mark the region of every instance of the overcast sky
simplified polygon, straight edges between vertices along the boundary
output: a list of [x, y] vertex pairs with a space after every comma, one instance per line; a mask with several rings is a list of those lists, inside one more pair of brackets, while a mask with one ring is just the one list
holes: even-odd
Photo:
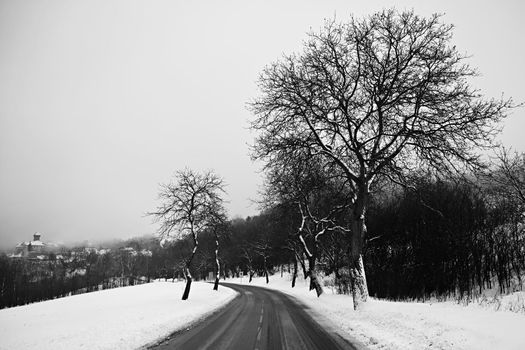
[[[155, 208], [159, 183], [168, 182], [175, 170], [188, 167], [198, 170], [213, 169], [226, 179], [230, 216], [247, 216], [257, 213], [257, 207], [250, 204], [250, 198], [256, 198], [261, 179], [257, 165], [250, 162], [247, 144], [254, 138], [246, 128], [251, 117], [245, 104], [257, 94], [255, 82], [263, 67], [286, 53], [297, 51], [310, 28], [318, 29], [324, 18], [335, 16], [342, 21], [351, 13], [360, 16], [395, 5], [399, 9], [414, 9], [418, 14], [445, 13], [444, 21], [456, 25], [454, 42], [460, 50], [473, 56], [469, 61], [484, 75], [473, 82], [487, 96], [511, 96], [525, 102], [524, 81], [525, 48], [523, 44], [525, 7], [522, 1], [435, 1], [433, 5], [420, 1], [252, 1], [108, 1], [86, 1], [0, 0], [0, 247], [30, 239], [35, 231], [42, 231], [44, 241], [69, 241], [126, 238], [155, 232], [156, 227], [144, 213]], [[517, 111], [506, 121], [502, 141], [520, 151], [525, 151], [523, 108]]]

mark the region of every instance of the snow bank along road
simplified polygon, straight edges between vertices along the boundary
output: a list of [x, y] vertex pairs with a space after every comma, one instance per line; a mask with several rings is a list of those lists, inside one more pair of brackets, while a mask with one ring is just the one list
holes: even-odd
[[161, 350], [174, 349], [180, 350], [211, 349], [217, 350], [224, 349], [234, 350], [298, 349], [359, 349], [356, 345], [351, 344], [337, 334], [326, 329], [311, 318], [302, 306], [288, 296], [280, 292], [259, 287], [231, 284], [221, 284], [237, 291], [240, 295], [221, 310], [193, 328], [174, 334], [171, 338], [149, 349]]

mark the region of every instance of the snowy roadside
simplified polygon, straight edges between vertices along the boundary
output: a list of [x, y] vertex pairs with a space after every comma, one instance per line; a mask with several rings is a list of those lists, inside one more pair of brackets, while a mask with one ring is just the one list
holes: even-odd
[[77, 349], [81, 348], [92, 349], [137, 349], [153, 343], [184, 327], [204, 317], [233, 299], [237, 293], [228, 288], [220, 287], [218, 291], [213, 291], [211, 284], [196, 282], [192, 284], [190, 298], [186, 301], [180, 300], [185, 283], [156, 282], [137, 286], [118, 288], [78, 295], [0, 310], [0, 349]]
[[[298, 277], [296, 288], [291, 288], [290, 276], [285, 276], [275, 275], [270, 277], [270, 283], [266, 285], [264, 277], [254, 278], [251, 284], [279, 290], [297, 298], [314, 312], [314, 316], [330, 320], [335, 327], [364, 344], [368, 349], [460, 349], [525, 349], [525, 315], [506, 311], [495, 311], [476, 305], [462, 306], [452, 302], [428, 303], [380, 301], [372, 298], [361, 311], [354, 311], [351, 296], [333, 294], [330, 289], [325, 289], [325, 293], [318, 299], [313, 292], [308, 292], [308, 282]], [[229, 280], [234, 283], [248, 284], [248, 278]]]

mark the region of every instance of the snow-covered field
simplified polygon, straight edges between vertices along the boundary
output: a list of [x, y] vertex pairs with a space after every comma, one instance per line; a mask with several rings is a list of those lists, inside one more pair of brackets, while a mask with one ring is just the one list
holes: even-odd
[[119, 288], [89, 293], [0, 310], [0, 349], [51, 349], [136, 349], [155, 342], [192, 323], [219, 308], [235, 297], [236, 292], [228, 288], [220, 287], [218, 291], [213, 291], [211, 284], [196, 282], [192, 284], [190, 298], [186, 301], [181, 300], [184, 283], [157, 282], [136, 286]]
[[[494, 311], [493, 309], [472, 304], [464, 306], [451, 302], [429, 303], [403, 302], [394, 302], [371, 299], [362, 310], [354, 311], [351, 297], [333, 294], [330, 289], [325, 289], [325, 293], [318, 299], [313, 291], [309, 293], [307, 281], [299, 277], [295, 289], [291, 288], [290, 277], [285, 274], [282, 278], [278, 275], [270, 276], [270, 283], [266, 286], [264, 278], [254, 278], [252, 284], [280, 290], [296, 297], [313, 311], [315, 316], [325, 322], [329, 320], [336, 328], [359, 341], [370, 349], [484, 349], [525, 349], [525, 314], [506, 311]], [[233, 282], [247, 284], [248, 278], [231, 280]]]

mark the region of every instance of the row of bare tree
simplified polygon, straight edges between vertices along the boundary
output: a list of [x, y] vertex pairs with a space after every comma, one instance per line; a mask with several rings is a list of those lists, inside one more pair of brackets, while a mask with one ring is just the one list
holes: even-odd
[[[502, 149], [493, 167], [476, 176], [441, 179], [428, 176], [413, 179], [409, 187], [387, 183], [374, 194], [374, 199], [370, 204], [368, 234], [363, 250], [370, 292], [375, 295], [394, 299], [456, 296], [470, 298], [485, 288], [498, 288], [503, 292], [522, 287], [521, 275], [525, 270], [525, 203], [521, 196], [525, 181], [525, 157]], [[299, 272], [310, 280], [310, 288], [320, 295], [323, 291], [322, 277], [332, 274], [338, 291], [344, 293], [352, 293], [351, 261], [349, 254], [350, 221], [346, 210], [348, 202], [340, 179], [316, 166], [297, 168], [289, 161], [282, 172], [268, 177], [264, 201], [265, 209], [260, 215], [244, 219], [238, 218], [223, 222], [218, 231], [211, 226], [198, 232], [198, 251], [191, 235], [183, 236], [167, 245], [174, 256], [173, 272], [181, 276], [188, 267], [201, 279], [213, 271], [224, 276], [248, 275], [249, 282], [255, 275], [264, 276], [268, 282], [270, 274], [283, 266], [292, 273], [292, 286]]]
[[71, 252], [60, 259], [38, 260], [33, 260], [21, 258], [10, 258], [4, 254], [0, 254], [0, 308], [9, 307], [82, 293], [149, 282], [157, 271], [160, 278], [161, 270], [156, 264], [160, 259], [156, 250], [154, 260], [151, 256], [139, 255], [131, 255], [128, 251], [121, 249], [115, 249], [105, 254], [98, 254], [94, 252], [87, 254], [79, 254], [72, 258]]
[[[255, 117], [250, 126], [257, 135], [252, 150], [253, 158], [263, 162], [266, 175], [265, 194], [262, 202], [270, 218], [284, 212], [280, 230], [290, 256], [295, 258], [310, 279], [310, 288], [322, 293], [318, 268], [331, 271], [348, 282], [341, 287], [352, 294], [355, 308], [368, 299], [368, 289], [363, 258], [367, 245], [376, 238], [369, 231], [372, 203], [377, 203], [388, 190], [391, 197], [399, 199], [397, 187], [412, 189], [421, 177], [454, 179], [477, 176], [485, 166], [480, 155], [482, 151], [494, 147], [493, 141], [500, 128], [500, 123], [516, 105], [509, 99], [486, 99], [470, 85], [477, 72], [452, 42], [453, 25], [443, 24], [441, 14], [423, 18], [411, 11], [384, 10], [361, 19], [352, 17], [345, 23], [327, 20], [319, 32], [310, 32], [301, 52], [287, 55], [267, 66], [258, 79], [260, 95], [249, 104]], [[187, 232], [193, 241], [193, 250], [186, 263], [187, 291], [191, 283], [191, 263], [198, 248], [198, 235], [224, 221], [220, 197], [222, 182], [213, 172], [200, 175], [187, 170], [177, 173], [175, 182], [164, 187], [161, 193], [163, 203], [153, 214], [161, 224], [160, 235], [165, 236], [176, 230], [179, 235]], [[262, 239], [246, 244], [241, 253], [252, 271], [256, 255], [262, 262], [264, 272], [271, 265], [268, 252], [276, 248], [269, 245], [270, 239]], [[522, 174], [513, 179], [505, 167], [513, 158], [504, 152], [500, 156], [510, 161], [489, 176], [491, 184], [510, 185], [519, 196], [523, 196]], [[465, 267], [458, 261], [445, 269], [457, 270]], [[437, 213], [441, 210], [422, 202], [421, 206]], [[454, 234], [463, 235], [466, 227], [454, 227]], [[419, 222], [422, 226], [418, 231], [425, 230], [429, 223]], [[370, 256], [369, 261], [376, 261], [378, 257]], [[468, 251], [469, 247], [463, 244], [460, 248]], [[385, 240], [377, 238], [377, 244]]]

